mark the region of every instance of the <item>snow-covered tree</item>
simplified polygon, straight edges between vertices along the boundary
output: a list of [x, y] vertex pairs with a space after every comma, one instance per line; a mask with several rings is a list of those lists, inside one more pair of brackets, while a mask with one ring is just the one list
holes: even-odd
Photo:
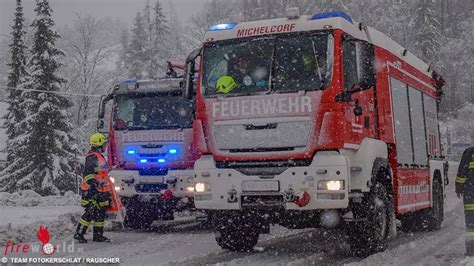
[[128, 71], [129, 76], [132, 78], [140, 78], [144, 76], [144, 69], [143, 65], [146, 60], [145, 49], [146, 42], [147, 38], [147, 34], [145, 29], [145, 25], [140, 11], [138, 11], [135, 17], [134, 23], [133, 27], [131, 31], [130, 42], [125, 49], [125, 67]]
[[163, 75], [168, 57], [171, 53], [170, 51], [169, 28], [160, 1], [157, 0], [152, 8], [147, 1], [143, 10], [137, 12], [131, 32], [130, 37], [130, 42], [124, 50], [123, 63], [123, 67], [128, 70], [129, 78], [156, 78]]
[[12, 27], [12, 40], [9, 46], [11, 56], [11, 60], [8, 64], [9, 68], [9, 72], [7, 82], [7, 97], [6, 101], [9, 105], [8, 112], [5, 116], [5, 122], [6, 132], [8, 139], [6, 144], [7, 162], [7, 168], [0, 173], [0, 190], [4, 190], [11, 191], [16, 181], [15, 179], [11, 178], [8, 166], [13, 164], [18, 152], [18, 143], [11, 140], [15, 139], [21, 132], [17, 124], [25, 118], [25, 111], [20, 107], [22, 100], [21, 91], [16, 89], [21, 80], [27, 75], [26, 68], [26, 52], [27, 48], [24, 42], [26, 32], [24, 26], [23, 8], [20, 0], [17, 0], [16, 9], [14, 15], [14, 23]]
[[436, 9], [435, 0], [420, 0], [417, 6], [415, 24], [414, 22], [415, 31], [413, 47], [416, 55], [426, 62], [431, 63], [439, 63], [440, 36], [441, 38], [440, 29], [440, 24], [437, 16]]
[[[107, 61], [114, 53], [113, 48], [109, 47], [101, 40], [101, 36], [107, 31], [104, 27], [104, 19], [98, 19], [90, 16], [77, 14], [72, 28], [66, 27], [62, 30], [61, 44], [65, 53], [66, 59], [64, 65], [61, 69], [61, 74], [68, 77], [68, 82], [63, 85], [64, 91], [86, 95], [97, 94], [105, 94], [112, 85], [112, 81], [115, 73], [107, 68]], [[97, 97], [83, 96], [78, 96], [74, 98], [75, 105], [69, 111], [74, 114], [73, 121], [74, 127], [74, 136], [78, 139], [78, 143], [82, 150], [89, 148], [87, 140], [91, 133], [95, 130], [98, 104], [99, 101]]]
[[[12, 27], [12, 43], [9, 45], [11, 54], [11, 61], [8, 65], [10, 68], [7, 84], [9, 90], [7, 102], [9, 103], [8, 113], [6, 117], [6, 122], [7, 134], [10, 140], [17, 135], [14, 129], [15, 124], [22, 120], [24, 117], [24, 113], [19, 107], [21, 100], [21, 91], [15, 90], [21, 78], [26, 75], [26, 71], [25, 67], [26, 63], [26, 51], [27, 47], [24, 43], [24, 38], [26, 33], [24, 26], [23, 8], [21, 4], [21, 0], [17, 0], [17, 5], [15, 13], [14, 24]], [[11, 157], [13, 151], [9, 150], [9, 157]]]
[[75, 166], [75, 151], [71, 146], [75, 140], [71, 135], [72, 125], [68, 120], [67, 110], [72, 104], [68, 99], [58, 93], [60, 86], [65, 80], [56, 74], [61, 65], [60, 58], [64, 53], [56, 47], [56, 41], [60, 36], [52, 29], [54, 23], [51, 17], [52, 10], [46, 0], [39, 0], [35, 9], [37, 16], [31, 25], [34, 29], [34, 44], [30, 51], [31, 57], [28, 61], [28, 68], [31, 74], [23, 79], [18, 86], [23, 91], [21, 95], [23, 99], [20, 106], [26, 113], [24, 119], [18, 123], [17, 127], [21, 129], [21, 134], [12, 140], [18, 147], [17, 156], [14, 162], [7, 167], [11, 180], [16, 180], [13, 190], [32, 189], [43, 195], [55, 194], [74, 189], [77, 176], [74, 172]]
[[169, 10], [168, 15], [169, 13], [169, 45], [171, 59], [180, 59], [184, 60], [186, 56], [185, 45], [183, 42], [184, 41], [183, 34], [183, 28], [176, 11], [176, 8], [172, 0], [168, 1]]

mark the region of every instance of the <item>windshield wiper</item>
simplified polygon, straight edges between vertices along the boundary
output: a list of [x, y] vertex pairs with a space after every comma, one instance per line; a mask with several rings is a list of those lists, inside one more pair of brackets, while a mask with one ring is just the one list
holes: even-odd
[[317, 53], [315, 48], [315, 44], [313, 40], [312, 41], [312, 47], [313, 49], [314, 57], [316, 61], [317, 72], [320, 83], [320, 89], [322, 89], [325, 85], [326, 81], [324, 77], [322, 76], [322, 72], [321, 68], [319, 64], [319, 57]]

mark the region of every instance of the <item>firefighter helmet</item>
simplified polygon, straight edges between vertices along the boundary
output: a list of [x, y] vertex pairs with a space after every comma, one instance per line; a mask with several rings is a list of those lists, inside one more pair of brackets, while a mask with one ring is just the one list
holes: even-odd
[[237, 85], [235, 81], [232, 77], [228, 76], [223, 76], [219, 78], [216, 83], [216, 88], [217, 92], [226, 94], [232, 91]]
[[90, 137], [90, 141], [89, 142], [90, 146], [95, 147], [100, 147], [104, 145], [106, 141], [106, 137], [103, 134], [99, 133], [95, 133]]

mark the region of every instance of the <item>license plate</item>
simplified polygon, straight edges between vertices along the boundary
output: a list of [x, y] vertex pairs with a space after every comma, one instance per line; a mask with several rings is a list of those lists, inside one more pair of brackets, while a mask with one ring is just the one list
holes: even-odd
[[247, 192], [260, 192], [264, 191], [265, 192], [269, 191], [274, 192], [272, 191], [278, 192], [279, 190], [279, 181], [277, 180], [266, 180], [264, 181], [243, 181], [242, 186], [242, 191]]

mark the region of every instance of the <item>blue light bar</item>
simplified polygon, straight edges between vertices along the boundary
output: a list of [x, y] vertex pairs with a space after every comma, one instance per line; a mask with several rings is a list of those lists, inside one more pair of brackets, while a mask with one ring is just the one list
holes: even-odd
[[329, 12], [318, 13], [314, 14], [310, 19], [311, 20], [316, 20], [329, 18], [338, 17], [342, 18], [353, 24], [353, 21], [351, 17], [347, 14], [341, 11], [327, 11]]
[[165, 159], [158, 159], [158, 163], [165, 163]]
[[233, 29], [235, 28], [237, 24], [235, 23], [222, 23], [224, 24], [219, 24], [211, 26], [208, 29], [208, 31], [212, 31], [227, 30]]
[[135, 154], [137, 152], [134, 150], [128, 150], [127, 153], [131, 155]]
[[175, 149], [170, 149], [169, 152], [169, 154], [176, 154], [177, 152], [177, 150]]
[[140, 159], [140, 163], [147, 163], [148, 160], [146, 159]]

